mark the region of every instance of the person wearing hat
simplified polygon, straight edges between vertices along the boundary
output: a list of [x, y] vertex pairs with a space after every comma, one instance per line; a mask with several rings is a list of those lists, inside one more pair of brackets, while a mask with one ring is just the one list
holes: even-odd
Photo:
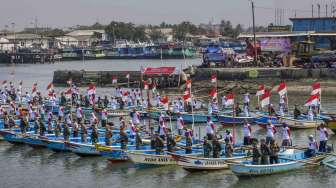
[[329, 135], [324, 123], [321, 123], [319, 127], [316, 129], [318, 130], [320, 134], [319, 135], [320, 144], [319, 145], [319, 152], [326, 152], [327, 150], [327, 143]]
[[212, 151], [212, 146], [209, 142], [207, 136], [205, 136], [204, 139], [203, 146], [204, 158], [210, 158], [210, 154]]
[[309, 142], [308, 140], [308, 148], [305, 152], [305, 156], [309, 158], [312, 157], [313, 157], [317, 154], [316, 153], [318, 146], [316, 141], [315, 140], [313, 135], [309, 135], [308, 138]]
[[228, 130], [225, 131], [224, 140], [227, 141], [228, 141], [228, 143], [232, 144], [233, 142], [233, 137], [230, 131]]
[[282, 146], [285, 147], [291, 146], [291, 133], [290, 129], [287, 124], [288, 123], [283, 123], [282, 134]]

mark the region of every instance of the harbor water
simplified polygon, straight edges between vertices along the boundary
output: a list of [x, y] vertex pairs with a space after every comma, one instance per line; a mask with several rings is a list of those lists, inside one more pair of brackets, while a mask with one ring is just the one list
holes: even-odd
[[[131, 187], [138, 188], [142, 187], [151, 188], [162, 187], [160, 188], [173, 187], [189, 188], [206, 187], [230, 187], [235, 188], [256, 187], [260, 188], [279, 187], [289, 188], [293, 187], [300, 188], [336, 187], [336, 172], [322, 166], [315, 168], [307, 169], [281, 174], [263, 177], [253, 178], [239, 178], [231, 172], [227, 170], [214, 172], [208, 172], [190, 173], [176, 166], [152, 168], [140, 168], [135, 166], [131, 163], [111, 163], [101, 157], [79, 157], [71, 153], [56, 153], [47, 149], [33, 149], [27, 146], [15, 145], [0, 141], [0, 188], [8, 188], [12, 187], [23, 188], [65, 188], [69, 187], [73, 188], [86, 187]], [[185, 68], [188, 65], [201, 63], [200, 59], [193, 59], [186, 62], [183, 60], [171, 60], [162, 62], [157, 60], [101, 60], [80, 62], [82, 61], [65, 62], [53, 64], [23, 65], [8, 66], [0, 67], [0, 80], [14, 80], [18, 83], [22, 79], [25, 87], [30, 90], [32, 85], [37, 81], [40, 91], [44, 90], [47, 85], [52, 79], [53, 70], [71, 69], [74, 70], [86, 69], [84, 70], [140, 70], [140, 66], [173, 66]], [[313, 129], [309, 130], [292, 130], [293, 145], [307, 146], [307, 135], [315, 135], [318, 139], [318, 133]], [[336, 96], [327, 96], [323, 98], [323, 108], [332, 112], [336, 112]], [[290, 104], [303, 104], [308, 97], [309, 93], [305, 93], [292, 95], [289, 92], [289, 98]], [[221, 134], [228, 128], [234, 133], [237, 142], [241, 142], [242, 138], [242, 128], [238, 126], [236, 127], [227, 127], [223, 128]], [[253, 126], [253, 137], [262, 138], [266, 137], [266, 131], [257, 126]], [[204, 125], [197, 125], [195, 129], [197, 136], [204, 137]], [[96, 92], [107, 94], [111, 92], [112, 88], [99, 88]], [[336, 136], [332, 136], [327, 144], [336, 144]], [[281, 129], [278, 130], [277, 137], [277, 141], [280, 142], [281, 136]], [[278, 96], [272, 101], [276, 104], [278, 101]]]

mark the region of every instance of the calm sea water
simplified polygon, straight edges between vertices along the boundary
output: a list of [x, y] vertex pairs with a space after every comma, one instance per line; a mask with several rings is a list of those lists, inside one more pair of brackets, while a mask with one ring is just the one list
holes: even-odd
[[[336, 187], [336, 175], [335, 171], [321, 167], [265, 177], [239, 179], [229, 171], [190, 173], [178, 167], [173, 166], [169, 167], [139, 169], [129, 163], [112, 164], [100, 157], [88, 158], [82, 158], [70, 153], [55, 153], [46, 149], [33, 149], [27, 146], [20, 146], [14, 145], [4, 142], [0, 142], [0, 188], [16, 187], [33, 188], [40, 188], [91, 187], [144, 187], [148, 188], [163, 187], [235, 187], [239, 188], [252, 187], [282, 187], [286, 188], [290, 187], [303, 188], [328, 187]], [[66, 62], [57, 64], [33, 65], [26, 65], [6, 66], [0, 67], [0, 80], [23, 80], [27, 88], [31, 88], [32, 83], [38, 82], [41, 90], [52, 80], [52, 74], [54, 70], [63, 69], [72, 69], [79, 70], [83, 68], [87, 70], [139, 70], [140, 66], [161, 66], [162, 62], [154, 60], [134, 61], [102, 60], [100, 61], [86, 61], [83, 66], [82, 62]], [[298, 145], [305, 145], [307, 136], [311, 134], [318, 134], [313, 130], [299, 130], [293, 132], [293, 144]], [[325, 96], [323, 104], [325, 109], [332, 111], [336, 111], [336, 96]], [[302, 95], [289, 96], [290, 100], [298, 104], [303, 104], [308, 95], [303, 93]], [[163, 61], [164, 65], [181, 67], [179, 65], [185, 66], [185, 62], [179, 60]], [[266, 131], [254, 126], [253, 131], [253, 137], [265, 137]], [[242, 135], [242, 130], [240, 126], [235, 128], [227, 128], [235, 132], [236, 139], [240, 142]], [[194, 60], [187, 60], [187, 64], [197, 64], [201, 61], [196, 59]], [[333, 136], [328, 143], [336, 144], [336, 136]], [[109, 92], [109, 88], [98, 89], [98, 92]], [[201, 136], [204, 136], [204, 128], [201, 126]], [[273, 103], [277, 103], [277, 99], [274, 99]], [[280, 133], [277, 138], [280, 139]]]

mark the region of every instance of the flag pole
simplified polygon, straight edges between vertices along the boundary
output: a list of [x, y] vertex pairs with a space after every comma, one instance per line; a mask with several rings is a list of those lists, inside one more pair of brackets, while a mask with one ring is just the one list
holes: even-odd
[[194, 133], [194, 119], [193, 104], [193, 99], [191, 85], [190, 83], [190, 89], [189, 87], [190, 90], [191, 104], [192, 120], [192, 129]]
[[287, 113], [289, 116], [289, 106], [288, 95], [286, 91], [286, 96], [285, 94], [286, 100]]

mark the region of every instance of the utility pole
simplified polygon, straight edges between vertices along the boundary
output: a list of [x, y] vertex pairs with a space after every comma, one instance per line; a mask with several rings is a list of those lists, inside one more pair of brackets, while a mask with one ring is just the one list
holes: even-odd
[[251, 1], [252, 14], [253, 24], [253, 30], [254, 46], [255, 53], [254, 56], [254, 61], [256, 65], [257, 63], [257, 54], [258, 56], [257, 51], [256, 40], [256, 36], [255, 21], [255, 9], [253, 0], [249, 0]]

